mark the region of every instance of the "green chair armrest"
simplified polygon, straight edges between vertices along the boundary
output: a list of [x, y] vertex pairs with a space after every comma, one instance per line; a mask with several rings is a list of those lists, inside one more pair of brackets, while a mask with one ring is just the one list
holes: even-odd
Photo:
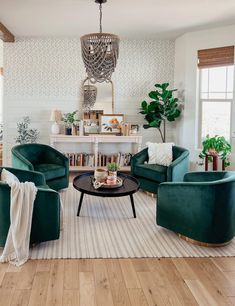
[[170, 164], [167, 170], [167, 181], [183, 181], [185, 173], [188, 172], [189, 157], [189, 153], [190, 152], [186, 151], [184, 152]]
[[133, 165], [138, 164], [144, 164], [144, 162], [148, 160], [148, 148], [146, 148], [137, 153], [132, 157], [131, 162]]
[[12, 165], [17, 168], [19, 167], [20, 168], [26, 170], [34, 170], [34, 167], [32, 163], [31, 163], [24, 157], [13, 148], [12, 151]]
[[2, 169], [4, 168], [15, 175], [19, 180], [21, 182], [29, 181], [34, 183], [36, 186], [41, 185], [46, 185], [46, 181], [44, 176], [42, 173], [34, 171], [24, 170], [14, 168], [6, 167], [2, 167]]
[[224, 172], [222, 171], [207, 171], [203, 172], [189, 172], [185, 174], [184, 179], [185, 182], [197, 182], [214, 181], [219, 180], [223, 178], [224, 176]]

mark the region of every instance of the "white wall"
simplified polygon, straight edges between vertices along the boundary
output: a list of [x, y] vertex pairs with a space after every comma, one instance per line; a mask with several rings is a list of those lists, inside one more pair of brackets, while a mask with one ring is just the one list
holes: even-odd
[[[80, 85], [85, 76], [85, 70], [82, 61], [79, 39], [44, 39], [22, 38], [11, 44], [4, 44], [4, 150], [4, 162], [10, 165], [10, 148], [15, 144], [16, 130], [16, 124], [24, 115], [29, 115], [32, 120], [32, 127], [40, 129], [40, 142], [49, 143], [50, 124], [49, 119], [50, 111], [55, 108], [60, 109], [65, 112], [81, 108]], [[148, 92], [153, 89], [155, 83], [168, 81], [173, 85], [174, 65], [174, 42], [158, 40], [154, 41], [142, 40], [121, 40], [120, 55], [116, 71], [113, 76], [115, 88], [115, 112], [126, 114], [126, 121], [143, 124], [143, 116], [138, 114], [140, 102], [145, 99]], [[154, 129], [142, 131], [145, 140], [159, 140], [158, 132]], [[172, 140], [174, 133], [170, 133], [175, 129], [170, 129], [168, 133], [168, 140]]]
[[0, 67], [3, 67], [3, 42], [0, 38]]
[[[175, 43], [175, 68], [174, 75], [175, 87], [182, 88], [185, 90], [185, 107], [183, 116], [177, 134], [178, 143], [183, 146], [190, 150], [191, 169], [196, 169], [196, 161], [198, 161], [198, 156], [199, 150], [197, 150], [198, 124], [198, 100], [197, 93], [198, 95], [197, 80], [198, 76], [197, 63], [197, 50], [209, 48], [228, 46], [235, 45], [235, 25], [231, 26], [223, 27], [204, 31], [200, 31], [188, 33], [177, 39]], [[232, 158], [232, 168], [235, 169], [235, 157], [233, 153]], [[233, 148], [235, 143], [233, 137]]]
[[[3, 98], [3, 77], [0, 72], [0, 123], [2, 123], [2, 114]], [[0, 38], [0, 68], [3, 68], [3, 42]]]

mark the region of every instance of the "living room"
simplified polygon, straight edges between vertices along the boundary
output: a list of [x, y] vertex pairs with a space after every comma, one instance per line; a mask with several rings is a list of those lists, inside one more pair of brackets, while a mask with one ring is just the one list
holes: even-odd
[[[19, 182], [34, 181], [36, 189], [31, 186], [34, 200], [30, 217], [22, 217], [23, 223], [28, 225], [26, 249], [27, 256], [20, 263], [5, 255], [10, 228], [13, 200], [13, 185], [1, 177], [0, 193], [1, 203], [0, 242], [3, 252], [0, 265], [0, 305], [186, 305], [235, 305], [235, 288], [234, 284], [235, 262], [234, 186], [235, 182], [234, 125], [234, 86], [235, 3], [231, 1], [174, 1], [170, 3], [149, 0], [144, 3], [131, 1], [65, 0], [45, 2], [0, 0], [0, 113], [2, 156], [2, 168], [19, 178]], [[106, 48], [98, 48], [97, 55], [91, 52], [103, 33], [112, 33], [101, 41]], [[93, 62], [105, 57], [106, 49], [110, 51], [107, 63], [99, 65]], [[65, 169], [55, 168], [56, 160]], [[145, 108], [152, 103], [152, 109]], [[18, 199], [15, 205], [21, 207]]]

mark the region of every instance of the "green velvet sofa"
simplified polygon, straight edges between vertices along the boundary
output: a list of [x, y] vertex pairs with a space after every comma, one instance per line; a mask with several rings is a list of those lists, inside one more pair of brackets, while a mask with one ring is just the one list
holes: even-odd
[[195, 172], [187, 173], [184, 177], [184, 182], [169, 182], [160, 184], [158, 189], [157, 210], [157, 224], [190, 239], [204, 245], [219, 245], [228, 243], [235, 236], [235, 172], [223, 171], [213, 172]]
[[41, 172], [45, 177], [47, 185], [51, 188], [55, 190], [59, 190], [68, 187], [69, 181], [69, 163], [68, 158], [58, 151], [50, 146], [42, 144], [32, 143], [34, 144], [26, 144], [18, 145], [12, 148], [12, 163], [13, 167], [21, 169]]
[[[47, 186], [44, 177], [41, 173], [32, 171], [28, 171], [17, 169], [12, 168], [4, 167], [6, 169], [15, 175], [19, 180], [21, 182], [29, 181], [34, 182], [37, 188], [37, 194], [34, 203], [31, 232], [30, 243], [37, 243], [46, 241], [59, 239], [60, 233], [60, 197], [58, 193]], [[10, 224], [10, 189], [9, 185], [5, 183], [0, 181], [0, 245], [2, 248], [5, 244]], [[0, 172], [2, 171], [3, 167], [0, 168]]]
[[158, 187], [160, 183], [168, 181], [183, 181], [184, 174], [188, 171], [189, 159], [189, 151], [183, 148], [177, 146], [173, 146], [172, 151], [173, 149], [173, 160], [169, 167], [163, 166], [156, 164], [147, 164], [148, 158], [148, 148], [146, 148], [141, 151], [133, 156], [131, 160], [131, 172], [133, 176], [139, 180], [140, 184], [140, 188], [146, 191], [153, 193], [157, 193]]

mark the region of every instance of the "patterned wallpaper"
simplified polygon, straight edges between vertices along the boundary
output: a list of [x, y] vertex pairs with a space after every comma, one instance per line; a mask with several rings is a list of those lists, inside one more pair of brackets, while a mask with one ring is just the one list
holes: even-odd
[[[46, 39], [20, 38], [13, 44], [4, 44], [4, 100], [3, 104], [4, 120], [4, 134], [5, 154], [15, 144], [16, 130], [16, 122], [20, 120], [22, 116], [29, 115], [32, 121], [32, 126], [40, 130], [40, 141], [49, 143], [50, 124], [49, 119], [51, 109], [57, 108], [63, 111], [70, 111], [81, 108], [81, 84], [86, 75], [81, 56], [80, 40], [76, 38], [56, 39]], [[174, 42], [167, 40], [123, 40], [120, 45], [120, 56], [113, 78], [115, 89], [115, 112], [124, 113], [127, 121], [143, 123], [142, 115], [138, 114], [140, 102], [145, 99], [147, 94], [153, 87], [156, 82], [168, 81], [173, 84], [174, 56]], [[157, 139], [157, 131], [144, 131], [144, 141]], [[173, 137], [170, 129], [168, 133], [169, 139]], [[7, 154], [7, 162], [10, 163], [9, 154]]]

